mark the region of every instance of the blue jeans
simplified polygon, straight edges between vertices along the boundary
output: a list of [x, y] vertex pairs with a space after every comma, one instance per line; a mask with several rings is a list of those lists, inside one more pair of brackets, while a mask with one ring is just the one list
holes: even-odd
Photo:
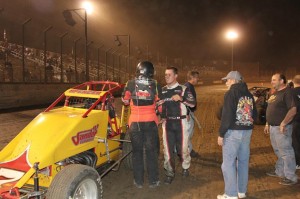
[[286, 131], [284, 134], [280, 132], [279, 126], [270, 126], [270, 136], [271, 142], [274, 152], [276, 155], [278, 159], [275, 165], [275, 171], [278, 176], [286, 177], [287, 178], [293, 181], [297, 182], [297, 175], [295, 174], [296, 168], [295, 156], [294, 151], [292, 145], [292, 125], [287, 125], [286, 127]]
[[225, 135], [223, 141], [223, 158], [222, 169], [225, 185], [225, 192], [228, 196], [235, 197], [240, 193], [247, 193], [248, 177], [248, 170], [250, 151], [250, 143], [252, 132], [252, 130], [228, 130]]

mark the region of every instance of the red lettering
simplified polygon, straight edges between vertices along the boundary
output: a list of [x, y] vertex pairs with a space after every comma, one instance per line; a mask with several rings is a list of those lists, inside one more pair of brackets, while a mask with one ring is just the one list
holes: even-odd
[[76, 145], [88, 142], [93, 140], [97, 132], [99, 126], [98, 124], [96, 125], [90, 129], [89, 130], [85, 130], [77, 133], [75, 137], [74, 135], [72, 138], [73, 143]]

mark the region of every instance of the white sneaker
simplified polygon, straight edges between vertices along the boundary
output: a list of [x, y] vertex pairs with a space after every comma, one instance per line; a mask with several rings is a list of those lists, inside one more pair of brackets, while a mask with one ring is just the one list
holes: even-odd
[[296, 165], [296, 170], [300, 169], [300, 165]]
[[231, 197], [225, 194], [221, 195], [219, 195], [218, 194], [217, 199], [238, 199], [238, 197]]
[[246, 194], [244, 193], [238, 193], [238, 198], [242, 199], [240, 198], [246, 198]]

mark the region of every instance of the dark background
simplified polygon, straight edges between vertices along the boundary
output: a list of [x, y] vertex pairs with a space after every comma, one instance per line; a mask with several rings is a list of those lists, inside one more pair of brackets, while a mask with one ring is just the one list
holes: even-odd
[[[94, 42], [94, 46], [104, 45], [104, 49], [114, 47], [114, 34], [130, 34], [132, 42], [132, 54], [145, 53], [147, 45], [149, 49], [149, 56], [156, 59], [165, 57], [172, 58], [180, 58], [186, 60], [231, 60], [231, 42], [224, 38], [225, 31], [230, 27], [236, 28], [241, 36], [234, 42], [234, 59], [241, 62], [261, 62], [263, 69], [297, 67], [299, 59], [300, 47], [299, 31], [300, 13], [300, 1], [296, 0], [93, 0], [94, 10], [93, 14], [88, 16], [88, 30], [89, 40]], [[68, 26], [64, 21], [62, 14], [63, 9], [81, 8], [79, 0], [0, 0], [0, 7], [1, 11], [0, 22], [1, 37], [5, 28], [8, 38], [11, 42], [21, 43], [21, 31], [22, 23], [29, 18], [33, 20], [26, 25], [26, 45], [37, 48], [43, 49], [43, 30], [50, 25], [54, 27], [49, 33], [50, 47], [55, 51], [59, 52], [59, 36], [65, 32], [70, 32], [66, 37], [70, 42], [79, 37], [84, 38], [84, 24], [74, 12], [73, 16], [77, 23], [74, 27]], [[122, 37], [121, 42], [126, 43], [126, 38]], [[72, 47], [66, 47], [70, 52]], [[123, 51], [126, 52], [126, 46]]]

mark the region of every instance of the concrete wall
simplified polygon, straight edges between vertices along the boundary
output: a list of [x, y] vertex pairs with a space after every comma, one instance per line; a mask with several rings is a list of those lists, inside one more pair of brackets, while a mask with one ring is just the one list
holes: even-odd
[[76, 85], [74, 84], [59, 84], [55, 83], [55, 84], [32, 83], [0, 83], [0, 110], [12, 108], [23, 107], [28, 106], [50, 104], [57, 98], [66, 90]]

